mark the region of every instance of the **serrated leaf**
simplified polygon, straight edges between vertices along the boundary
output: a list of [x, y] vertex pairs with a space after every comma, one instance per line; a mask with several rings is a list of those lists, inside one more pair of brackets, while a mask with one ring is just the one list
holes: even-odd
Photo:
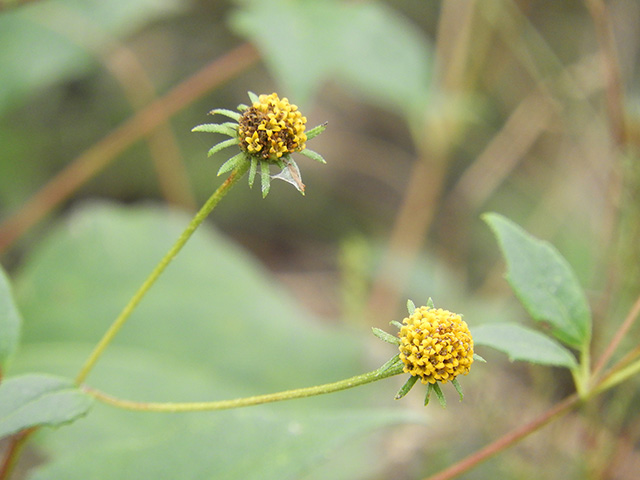
[[511, 361], [524, 361], [532, 363], [564, 367], [571, 369], [576, 367], [577, 363], [572, 353], [560, 344], [542, 333], [532, 330], [517, 324], [505, 323], [479, 325], [472, 330], [474, 346], [487, 346], [507, 354]]
[[7, 362], [15, 352], [18, 345], [21, 322], [21, 317], [13, 297], [9, 281], [2, 267], [0, 265], [0, 374]]
[[517, 225], [504, 217], [495, 213], [483, 214], [483, 219], [488, 223], [498, 240], [507, 264], [508, 269], [506, 277], [516, 295], [532, 317], [537, 321], [548, 323], [554, 336], [569, 346], [580, 349], [590, 342], [591, 330], [591, 314], [585, 295], [573, 271], [567, 262], [553, 246], [530, 235]]
[[212, 156], [225, 148], [238, 144], [238, 140], [236, 138], [232, 138], [223, 141], [213, 146], [208, 152], [208, 157]]
[[58, 426], [72, 421], [86, 414], [93, 403], [93, 399], [75, 386], [72, 380], [50, 375], [34, 374], [27, 374], [6, 379], [0, 386], [0, 438], [34, 426]]

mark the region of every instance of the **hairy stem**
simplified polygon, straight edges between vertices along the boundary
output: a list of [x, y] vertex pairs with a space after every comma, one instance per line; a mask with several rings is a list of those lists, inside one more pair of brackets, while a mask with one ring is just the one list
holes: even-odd
[[201, 402], [171, 403], [138, 402], [116, 398], [87, 386], [82, 387], [84, 391], [98, 400], [116, 407], [129, 410], [172, 413], [185, 412], [211, 411], [237, 408], [302, 398], [331, 393], [363, 385], [402, 373], [403, 364], [388, 368], [382, 367], [376, 370], [332, 383], [268, 394], [221, 401]]
[[151, 287], [161, 275], [165, 269], [186, 243], [192, 235], [231, 188], [248, 170], [249, 162], [245, 162], [234, 170], [224, 183], [216, 190], [194, 217], [175, 243], [151, 273], [121, 312], [95, 347], [83, 366], [76, 378], [76, 383], [79, 384], [83, 382], [107, 347], [126, 322], [131, 314]]

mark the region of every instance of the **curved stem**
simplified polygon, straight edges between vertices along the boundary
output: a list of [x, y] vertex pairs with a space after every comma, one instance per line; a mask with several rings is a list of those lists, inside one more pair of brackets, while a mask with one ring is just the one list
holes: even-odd
[[86, 378], [103, 352], [126, 322], [131, 314], [151, 287], [197, 229], [230, 189], [248, 170], [249, 162], [245, 162], [234, 170], [224, 183], [216, 190], [194, 217], [175, 243], [151, 273], [121, 312], [95, 347], [75, 379], [77, 384], [82, 383]]
[[164, 412], [168, 413], [187, 412], [210, 411], [237, 408], [301, 398], [331, 393], [363, 385], [402, 373], [403, 364], [386, 369], [382, 367], [376, 370], [332, 383], [262, 395], [227, 400], [207, 402], [166, 403], [138, 402], [116, 398], [87, 386], [81, 387], [85, 392], [100, 401], [122, 409], [152, 412]]

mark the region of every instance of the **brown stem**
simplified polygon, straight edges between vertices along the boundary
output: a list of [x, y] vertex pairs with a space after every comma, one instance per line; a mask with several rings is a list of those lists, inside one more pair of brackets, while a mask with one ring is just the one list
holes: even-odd
[[108, 165], [111, 160], [140, 138], [148, 134], [168, 118], [212, 89], [243, 71], [258, 60], [258, 54], [251, 44], [245, 43], [219, 58], [126, 121], [86, 151], [52, 179], [17, 211], [0, 225], [0, 253], [10, 246], [57, 205], [70, 196], [74, 191]]
[[450, 467], [424, 480], [447, 480], [460, 475], [484, 461], [508, 448], [522, 439], [538, 430], [553, 420], [567, 412], [578, 404], [579, 398], [577, 394], [573, 394], [551, 408], [536, 419], [509, 433]]
[[7, 480], [11, 474], [18, 461], [20, 454], [28, 439], [38, 428], [34, 427], [22, 431], [14, 435], [10, 442], [4, 458], [0, 467], [0, 480]]

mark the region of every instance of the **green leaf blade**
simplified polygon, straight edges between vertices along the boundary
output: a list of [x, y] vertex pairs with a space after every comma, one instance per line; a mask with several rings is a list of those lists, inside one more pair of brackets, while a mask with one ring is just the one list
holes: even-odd
[[567, 345], [579, 350], [589, 343], [591, 335], [591, 312], [584, 293], [573, 271], [567, 262], [553, 246], [530, 235], [517, 225], [504, 217], [493, 212], [482, 216], [496, 235], [507, 264], [508, 269], [506, 277], [516, 295], [535, 321], [548, 323], [554, 336]]
[[517, 324], [503, 323], [481, 325], [473, 329], [474, 346], [482, 345], [490, 347], [507, 354], [511, 361], [525, 361], [531, 363], [561, 367], [572, 369], [577, 368], [577, 363], [571, 352], [557, 342], [545, 335]]
[[75, 386], [71, 380], [50, 375], [34, 374], [27, 374], [10, 378], [3, 382], [0, 386], [0, 437], [6, 436], [34, 426], [58, 426], [72, 421], [85, 415], [93, 403], [93, 399]]
[[18, 345], [21, 323], [21, 317], [13, 297], [8, 277], [0, 265], [0, 375], [8, 360], [12, 357], [16, 350]]

